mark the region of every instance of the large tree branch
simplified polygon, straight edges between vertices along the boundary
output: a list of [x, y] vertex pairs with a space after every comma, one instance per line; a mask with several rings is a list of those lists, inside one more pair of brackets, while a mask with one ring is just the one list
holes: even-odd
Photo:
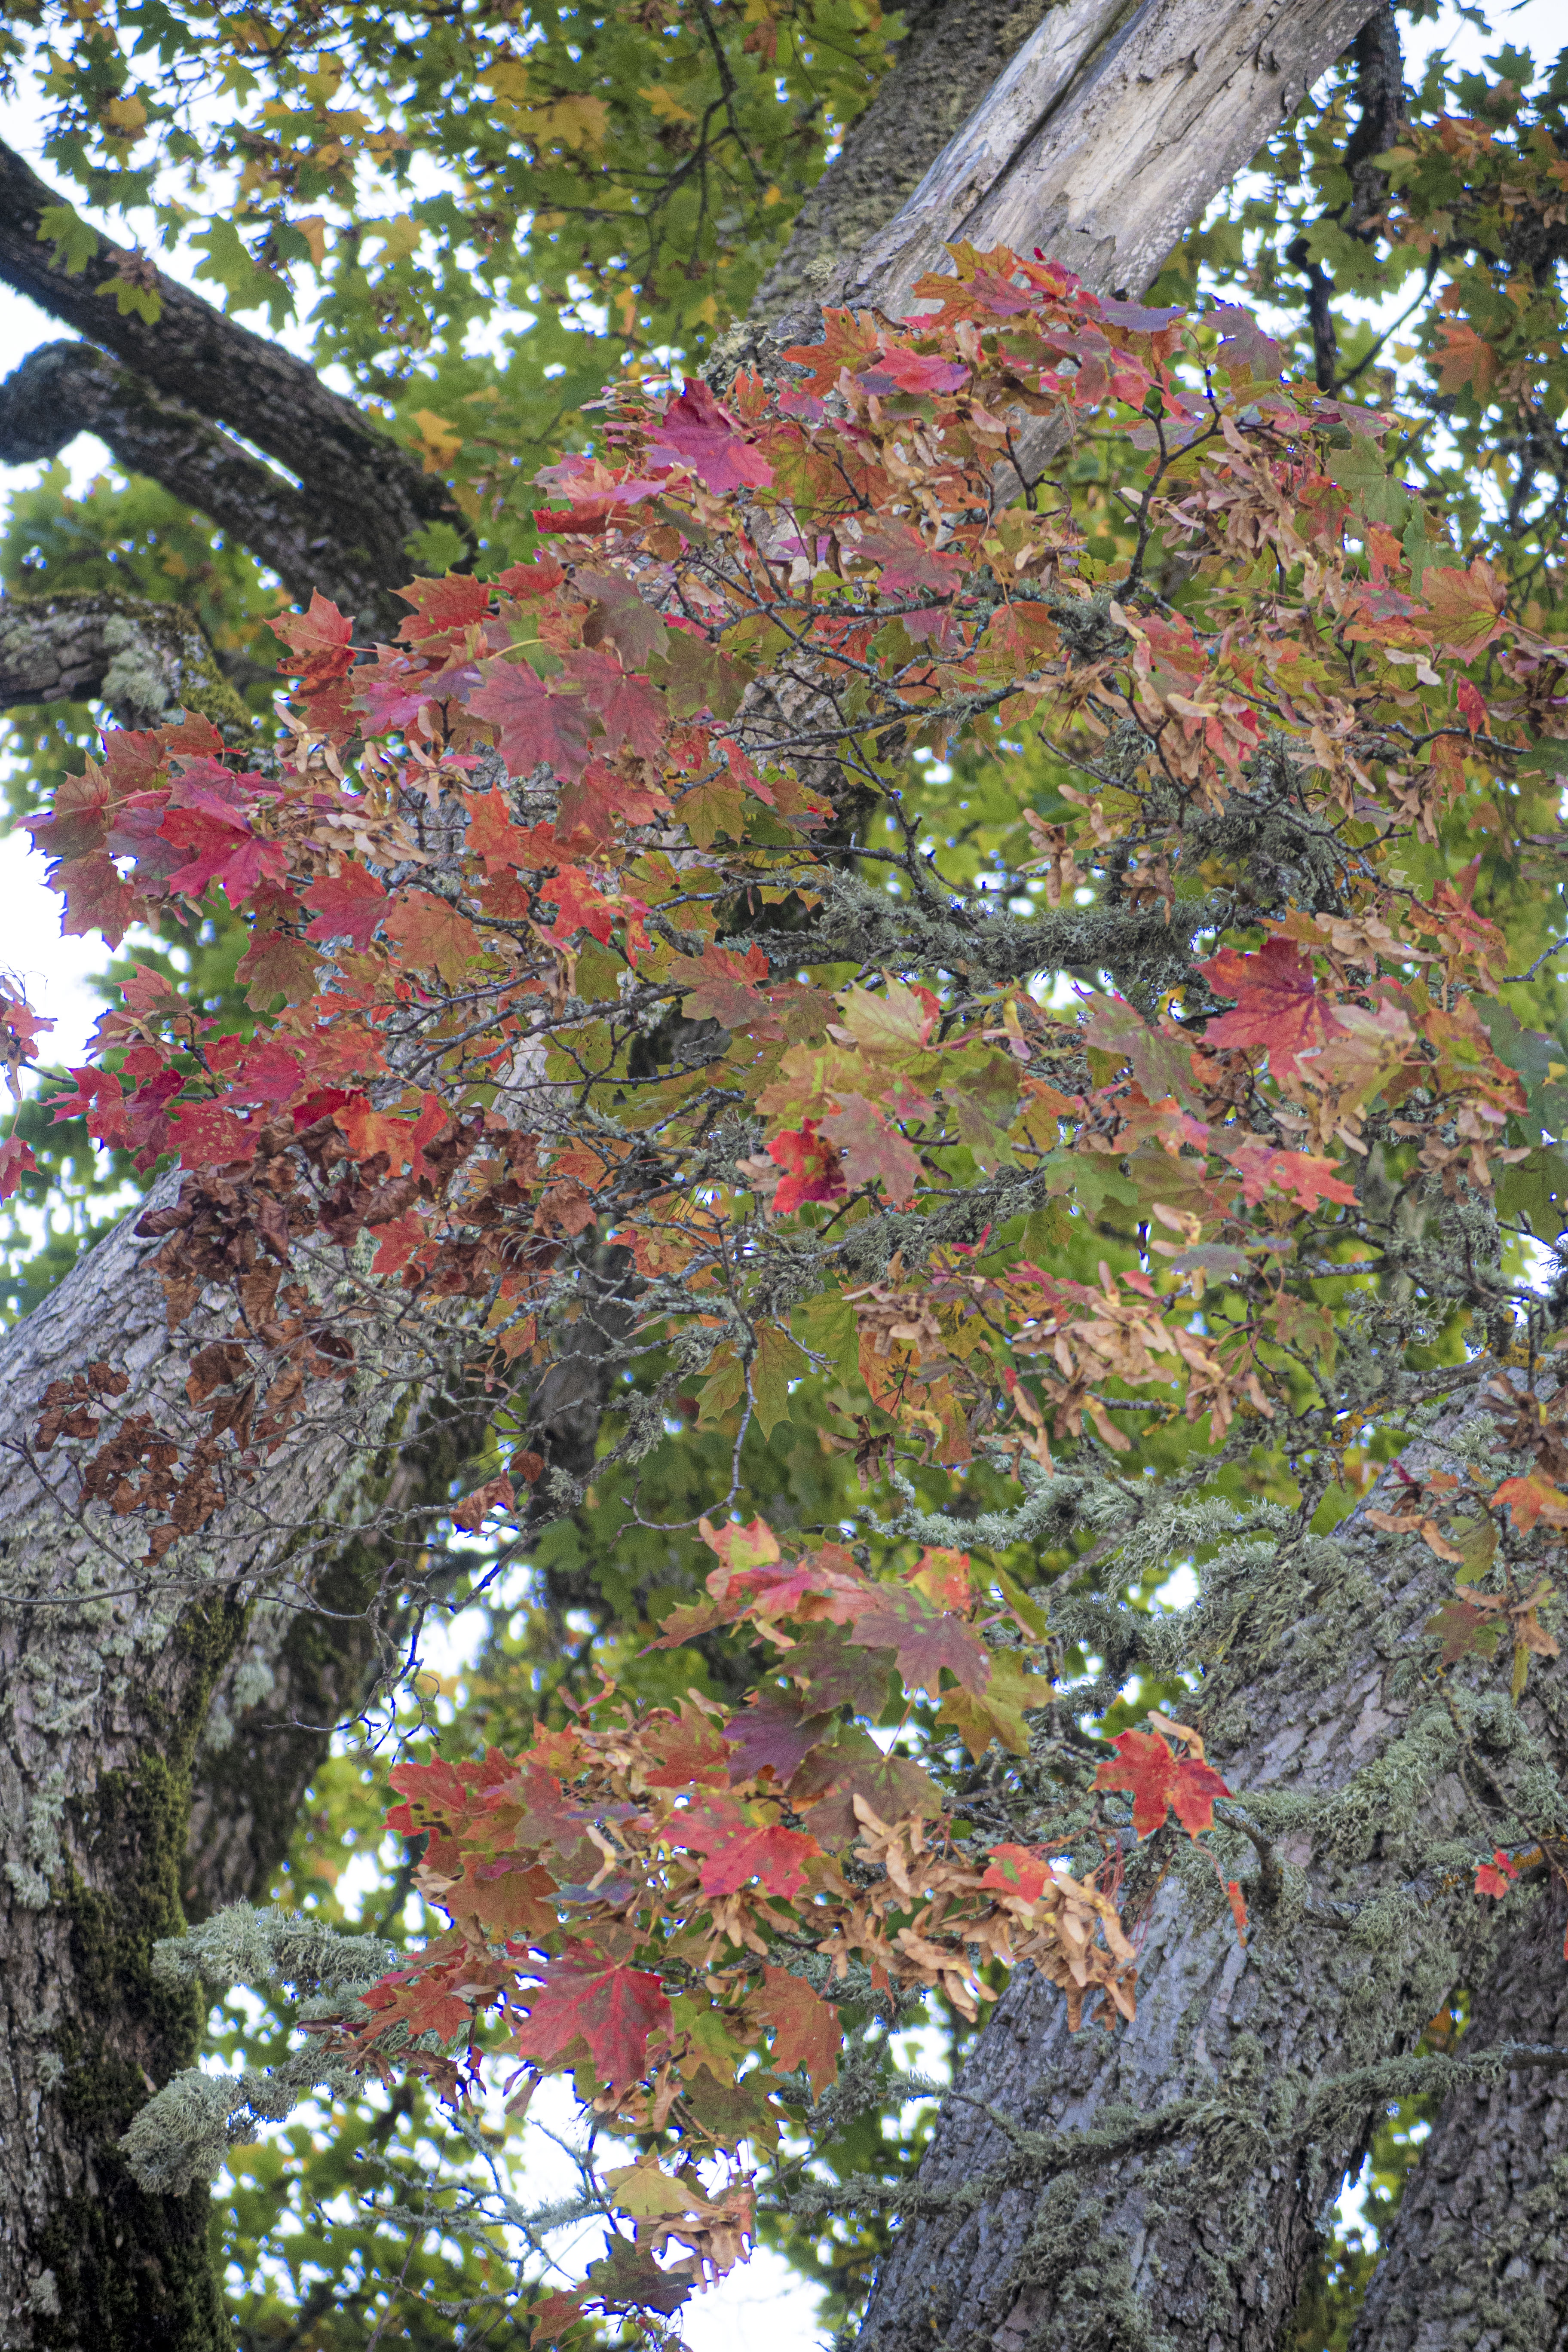
[[230, 739], [238, 741], [253, 731], [251, 717], [216, 667], [208, 642], [195, 621], [177, 605], [93, 590], [0, 600], [0, 710], [66, 700], [105, 703], [117, 724], [142, 729], [175, 720], [185, 708], [207, 717]]
[[[0, 278], [122, 362], [155, 392], [211, 422], [226, 424], [289, 470], [345, 557], [388, 591], [406, 573], [405, 542], [421, 527], [444, 520], [469, 541], [468, 528], [442, 482], [376, 428], [353, 402], [331, 391], [307, 362], [228, 318], [158, 269], [148, 258], [98, 237], [91, 258], [74, 273], [53, 257], [42, 217], [60, 198], [12, 150], [0, 143]], [[117, 279], [157, 295], [160, 314], [151, 325], [133, 310], [122, 315], [111, 291]]]
[[54, 457], [79, 431], [91, 431], [106, 443], [127, 470], [149, 477], [209, 518], [279, 576], [290, 597], [305, 604], [316, 589], [352, 613], [374, 612], [385, 602], [386, 577], [369, 567], [363, 549], [343, 544], [320, 504], [225, 433], [88, 343], [61, 341], [35, 350], [0, 386], [0, 462], [21, 464]]

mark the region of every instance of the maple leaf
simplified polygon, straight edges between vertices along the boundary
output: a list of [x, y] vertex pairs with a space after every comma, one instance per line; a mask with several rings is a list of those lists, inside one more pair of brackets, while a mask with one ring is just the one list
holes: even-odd
[[963, 1688], [945, 1693], [939, 1709], [939, 1720], [952, 1722], [975, 1759], [984, 1755], [993, 1738], [1019, 1757], [1029, 1754], [1029, 1739], [1026, 1711], [1047, 1706], [1054, 1696], [1056, 1686], [1049, 1677], [1025, 1674], [1006, 1653], [991, 1656], [989, 1681], [978, 1697]]
[[401, 895], [383, 921], [386, 937], [408, 970], [435, 971], [447, 986], [457, 986], [471, 963], [483, 952], [479, 938], [469, 919], [443, 898], [423, 889], [409, 888]]
[[1467, 321], [1439, 320], [1438, 327], [1446, 347], [1438, 356], [1438, 379], [1441, 391], [1449, 394], [1472, 386], [1479, 399], [1486, 401], [1501, 370], [1501, 359], [1495, 348]]
[[1489, 1507], [1508, 1507], [1514, 1528], [1529, 1532], [1540, 1519], [1553, 1527], [1568, 1527], [1568, 1496], [1537, 1471], [1504, 1481], [1489, 1498]]
[[766, 979], [771, 969], [766, 952], [756, 945], [742, 957], [731, 950], [710, 943], [700, 959], [676, 955], [671, 959], [669, 978], [689, 990], [683, 1009], [690, 1019], [711, 1018], [730, 1032], [762, 1027], [762, 1034], [781, 1034], [777, 1023], [770, 1020], [768, 1003], [757, 993], [757, 982]]
[[599, 759], [590, 761], [578, 780], [563, 784], [556, 824], [563, 842], [582, 835], [598, 845], [612, 840], [617, 816], [626, 826], [638, 826], [655, 822], [668, 812], [669, 803], [664, 793]]
[[894, 1822], [915, 1817], [936, 1820], [944, 1811], [942, 1796], [924, 1770], [907, 1757], [883, 1753], [867, 1735], [852, 1726], [811, 1753], [791, 1784], [788, 1798], [793, 1808], [807, 1815], [812, 1832], [824, 1848], [839, 1848], [858, 1837], [862, 1824], [854, 1809], [857, 1797], [870, 1807], [881, 1821]]
[[921, 1172], [920, 1159], [907, 1142], [864, 1096], [855, 1093], [840, 1093], [840, 1110], [819, 1120], [820, 1131], [841, 1147], [844, 1154], [844, 1171], [849, 1185], [857, 1188], [881, 1181], [892, 1207], [907, 1207], [915, 1196]]
[[755, 1877], [765, 1892], [791, 1900], [805, 1882], [806, 1864], [823, 1851], [815, 1837], [779, 1826], [773, 1819], [753, 1820], [738, 1803], [727, 1798], [705, 1797], [672, 1817], [666, 1831], [674, 1841], [708, 1857], [700, 1877], [703, 1894], [711, 1897], [733, 1894]]
[[1518, 1875], [1517, 1866], [1502, 1850], [1495, 1848], [1491, 1864], [1480, 1864], [1476, 1871], [1474, 1892], [1500, 1899], [1509, 1892], [1509, 1883]]
[[[884, 594], [903, 597], [928, 594], [945, 600], [954, 594], [965, 572], [963, 557], [933, 550], [910, 525], [889, 517], [861, 524], [858, 539], [849, 543], [856, 554], [880, 565], [879, 588]], [[907, 631], [916, 616], [907, 614], [903, 617]]]
[[847, 1627], [821, 1622], [813, 1623], [779, 1661], [781, 1667], [802, 1691], [804, 1701], [814, 1709], [834, 1712], [847, 1705], [855, 1713], [877, 1720], [889, 1705], [896, 1665], [892, 1649], [868, 1649], [863, 1642], [853, 1641]]
[[247, 1003], [254, 1011], [264, 1012], [280, 995], [290, 1004], [301, 1004], [312, 994], [320, 959], [303, 940], [278, 929], [259, 929], [252, 933], [250, 943], [237, 967], [237, 981], [247, 989]]
[[1205, 1044], [1209, 1046], [1261, 1045], [1268, 1051], [1270, 1068], [1279, 1078], [1299, 1075], [1302, 1053], [1319, 1050], [1342, 1029], [1331, 1004], [1318, 987], [1310, 959], [1294, 941], [1275, 935], [1267, 940], [1260, 952], [1245, 954], [1227, 949], [1197, 968], [1216, 994], [1237, 999], [1236, 1009], [1207, 1024]]
[[[780, 1787], [786, 1786], [811, 1750], [832, 1733], [835, 1716], [816, 1703], [815, 1711], [806, 1712], [806, 1704], [791, 1694], [771, 1687], [755, 1694], [724, 1726], [722, 1737], [732, 1751], [728, 1774], [732, 1781], [755, 1779], [770, 1773]], [[792, 1651], [788, 1662], [793, 1668], [795, 1655]]]
[[24, 1175], [37, 1172], [37, 1162], [30, 1144], [13, 1134], [0, 1140], [0, 1201], [10, 1198], [16, 1190]]
[[847, 367], [854, 373], [865, 363], [877, 364], [882, 355], [883, 341], [868, 313], [861, 318], [849, 310], [827, 309], [822, 314], [822, 341], [816, 345], [790, 347], [782, 354], [786, 361], [812, 372], [803, 389], [816, 396], [837, 390], [840, 370]]
[[961, 1686], [977, 1699], [985, 1692], [992, 1670], [991, 1654], [978, 1634], [951, 1612], [933, 1609], [922, 1594], [908, 1586], [872, 1586], [866, 1602], [856, 1610], [849, 1639], [858, 1646], [894, 1651], [900, 1674], [907, 1686], [925, 1688], [933, 1697], [939, 1694], [941, 1671], [947, 1669]]
[[607, 640], [615, 645], [628, 667], [640, 667], [650, 655], [664, 651], [669, 635], [661, 615], [638, 593], [634, 584], [618, 572], [599, 571], [579, 564], [574, 572], [574, 593], [591, 599], [590, 613], [583, 629], [584, 643], [591, 646]]
[[550, 934], [563, 944], [584, 929], [603, 944], [609, 941], [618, 910], [616, 903], [605, 898], [584, 871], [568, 865], [543, 884], [539, 894], [542, 899], [559, 908], [559, 917]]
[[844, 1199], [847, 1191], [840, 1154], [824, 1140], [814, 1124], [807, 1120], [796, 1130], [787, 1130], [773, 1138], [767, 1144], [768, 1157], [785, 1171], [774, 1189], [772, 1204], [774, 1214], [790, 1213], [804, 1202]]
[[345, 938], [358, 953], [367, 950], [389, 897], [384, 885], [356, 861], [345, 860], [337, 875], [321, 878], [303, 894], [302, 903], [315, 916], [305, 930], [305, 939], [325, 942]]
[[469, 697], [468, 711], [497, 728], [500, 753], [510, 774], [525, 778], [543, 765], [565, 781], [575, 781], [589, 760], [589, 714], [580, 693], [552, 691], [526, 662], [497, 661], [484, 665], [484, 683]]
[[1423, 597], [1441, 643], [1469, 659], [1501, 633], [1507, 603], [1507, 583], [1500, 573], [1478, 556], [1467, 569], [1428, 567], [1423, 581]]
[[1423, 1632], [1442, 1638], [1441, 1664], [1447, 1667], [1470, 1654], [1489, 1654], [1495, 1650], [1501, 1631], [1496, 1618], [1500, 1602], [1479, 1606], [1460, 1590], [1458, 1598], [1444, 1604], [1424, 1625]]
[[586, 2042], [598, 2080], [617, 2090], [637, 2082], [645, 2072], [648, 2037], [670, 2024], [670, 2005], [658, 1976], [621, 1964], [606, 1962], [589, 1944], [574, 1942], [562, 1958], [542, 1965], [540, 1989], [530, 1995], [528, 2015], [517, 2031], [515, 2044], [519, 2056], [547, 2065], [561, 2057], [579, 2037]]
[[584, 2317], [585, 2303], [591, 2299], [586, 2289], [550, 2294], [530, 2308], [526, 2315], [531, 2325], [530, 2347], [542, 2347], [558, 2343], [563, 2336]]
[[1010, 1895], [1027, 1903], [1036, 1903], [1055, 1875], [1049, 1859], [1033, 1850], [1010, 1843], [1001, 1843], [989, 1850], [988, 1864], [980, 1883], [984, 1887]]
[[917, 395], [954, 392], [968, 380], [971, 371], [963, 362], [935, 355], [920, 354], [903, 344], [885, 343], [880, 353], [859, 370], [857, 380], [864, 391], [880, 395], [896, 391]]
[[646, 680], [627, 675], [616, 661], [590, 648], [568, 656], [568, 671], [583, 688], [585, 705], [600, 719], [605, 751], [614, 753], [624, 746], [649, 763], [657, 761], [662, 751], [668, 726], [668, 711], [662, 698]]
[[707, 384], [700, 379], [686, 379], [682, 394], [671, 401], [651, 432], [647, 455], [649, 463], [678, 464], [689, 468], [709, 490], [720, 496], [732, 492], [746, 485], [764, 488], [773, 482], [773, 469], [763, 454], [737, 426], [729, 411], [719, 403]]
[[1156, 1733], [1132, 1730], [1121, 1734], [1110, 1743], [1117, 1751], [1117, 1762], [1100, 1765], [1093, 1785], [1096, 1790], [1126, 1790], [1133, 1792], [1133, 1826], [1138, 1836], [1149, 1835], [1163, 1824], [1169, 1809], [1193, 1837], [1213, 1827], [1213, 1802], [1231, 1793], [1219, 1773], [1206, 1762], [1192, 1757], [1178, 1759], [1166, 1741]]
[[1337, 1173], [1334, 1162], [1315, 1156], [1271, 1149], [1256, 1137], [1247, 1135], [1236, 1143], [1222, 1145], [1225, 1155], [1240, 1176], [1246, 1204], [1252, 1207], [1274, 1192], [1289, 1194], [1301, 1209], [1310, 1211], [1325, 1201], [1352, 1206], [1357, 1199], [1356, 1190]]
[[318, 592], [313, 592], [309, 608], [303, 615], [286, 614], [274, 617], [268, 625], [298, 658], [279, 665], [285, 670], [300, 670], [301, 691], [310, 696], [344, 676], [354, 662], [352, 619]]
[[490, 584], [467, 573], [452, 573], [438, 579], [416, 578], [394, 593], [414, 608], [411, 616], [401, 624], [397, 635], [405, 640], [416, 641], [449, 632], [461, 632], [484, 618], [490, 605]]
[[786, 2075], [804, 2064], [817, 2098], [836, 2080], [844, 2032], [836, 2007], [822, 1999], [803, 1979], [772, 1964], [763, 1964], [763, 1990], [752, 1994], [747, 2007], [773, 2029], [772, 2061], [775, 2072]]

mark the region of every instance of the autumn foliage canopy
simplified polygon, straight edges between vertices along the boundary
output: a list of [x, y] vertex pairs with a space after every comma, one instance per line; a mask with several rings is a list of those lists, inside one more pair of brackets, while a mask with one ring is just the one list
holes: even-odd
[[[903, 325], [837, 313], [781, 384], [617, 393], [595, 448], [549, 469], [541, 554], [494, 577], [414, 581], [399, 642], [363, 654], [330, 604], [279, 624], [294, 682], [288, 756], [247, 772], [205, 721], [119, 736], [36, 825], [74, 929], [107, 934], [219, 891], [250, 931], [240, 971], [255, 1022], [229, 1030], [150, 970], [131, 983], [60, 1110], [181, 1179], [143, 1217], [189, 1371], [184, 1419], [121, 1414], [108, 1363], [51, 1391], [39, 1444], [77, 1448], [83, 1488], [134, 1526], [150, 1561], [208, 1524], [269, 1454], [348, 1411], [369, 1334], [403, 1377], [489, 1395], [495, 1450], [457, 1524], [522, 1531], [564, 1504], [528, 1421], [531, 1388], [586, 1317], [626, 1378], [604, 1460], [637, 1463], [684, 1427], [771, 1432], [803, 1377], [828, 1379], [825, 1443], [877, 1476], [934, 1465], [956, 1493], [982, 1457], [1029, 1500], [1086, 1453], [1134, 1475], [1149, 1432], [1185, 1424], [1194, 1451], [1235, 1446], [1323, 1404], [1343, 1286], [1387, 1247], [1364, 1192], [1490, 1202], [1522, 1227], [1545, 1193], [1542, 1097], [1560, 1075], [1500, 1005], [1503, 935], [1426, 856], [1452, 813], [1520, 847], [1552, 823], [1551, 740], [1564, 725], [1563, 658], [1401, 484], [1390, 416], [1289, 382], [1252, 320], [1098, 301], [1052, 263], [963, 249]], [[1062, 1654], [1043, 1606], [987, 1553], [931, 1539], [910, 1501], [902, 1564], [881, 1573], [833, 1530], [786, 1532], [731, 1515], [740, 1474], [703, 1519], [708, 1596], [643, 1629], [647, 1645], [691, 1655], [689, 1696], [652, 1708], [610, 1686], [516, 1753], [399, 1766], [394, 1828], [426, 1838], [419, 1882], [451, 1926], [331, 2031], [358, 2067], [431, 2073], [454, 2098], [493, 2064], [517, 2108], [549, 2072], [637, 2151], [604, 2177], [625, 2236], [580, 2288], [540, 2303], [534, 2341], [558, 2341], [587, 2309], [666, 2311], [748, 2245], [755, 2166], [837, 2070], [836, 1988], [931, 1989], [971, 2018], [1014, 1965], [1044, 1970], [1079, 2018], [1134, 2013], [1139, 1922], [1119, 1901], [1139, 1841], [1205, 1838], [1244, 1802], [1174, 1716], [1082, 1745], [1094, 1852], [985, 1833], [953, 1794], [962, 1772], [1029, 1753], [1032, 1721], [1063, 1705]], [[1563, 1434], [1527, 1381], [1491, 1399], [1530, 1475], [1411, 1494], [1399, 1521], [1458, 1570], [1434, 1664], [1507, 1635], [1518, 1693], [1544, 1632], [1541, 1587], [1475, 1591], [1503, 1526], [1568, 1525]], [[1070, 780], [1030, 824], [1038, 895], [1026, 917], [950, 889], [896, 784], [916, 758], [1005, 757], [1027, 738]], [[1010, 496], [1042, 422], [1052, 450], [1109, 443], [1124, 555], [1095, 561], [1068, 467]], [[1135, 1241], [1086, 1282], [1061, 1273], [1064, 1237], [1110, 1202]], [[699, 1666], [713, 1642], [744, 1661], [750, 1688], [717, 1700]], [[1268, 840], [1285, 911], [1258, 912], [1242, 853]], [[14, 1062], [31, 1053], [30, 1014], [10, 1007]], [[1030, 985], [1052, 960], [1079, 984]]]

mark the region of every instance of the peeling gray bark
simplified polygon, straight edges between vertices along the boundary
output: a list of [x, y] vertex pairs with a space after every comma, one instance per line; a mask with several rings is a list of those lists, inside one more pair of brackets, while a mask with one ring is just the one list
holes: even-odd
[[35, 350], [0, 386], [0, 462], [21, 464], [53, 458], [79, 431], [90, 431], [105, 442], [126, 470], [148, 477], [206, 516], [278, 574], [291, 598], [305, 605], [317, 590], [351, 613], [378, 611], [385, 601], [384, 582], [359, 551], [342, 544], [331, 527], [331, 512], [205, 419], [88, 343], [62, 341]]
[[[52, 243], [39, 233], [42, 215], [60, 198], [16, 152], [0, 143], [0, 278], [85, 338], [110, 352], [153, 391], [214, 425], [226, 425], [289, 469], [340, 551], [334, 571], [346, 563], [374, 584], [373, 606], [359, 616], [373, 632], [385, 622], [387, 593], [407, 575], [406, 541], [424, 525], [446, 521], [470, 546], [472, 532], [439, 478], [424, 474], [420, 461], [379, 432], [351, 401], [331, 391], [307, 362], [227, 317], [159, 270], [150, 258], [99, 237], [92, 259], [74, 276], [52, 258]], [[115, 278], [128, 279], [156, 293], [161, 315], [150, 325], [134, 312], [121, 315], [110, 289]]]
[[789, 341], [797, 320], [809, 328], [816, 308], [852, 257], [906, 204], [948, 143], [986, 102], [1020, 47], [1047, 12], [1047, 0], [918, 0], [903, 12], [906, 30], [891, 69], [800, 209], [787, 245], [758, 289], [747, 325], [722, 348], [731, 373], [747, 349], [747, 336], [762, 328], [776, 341]]
[[[1568, 2076], [1523, 2068], [1456, 2093], [1443, 2105], [1410, 2180], [1351, 2339], [1352, 2352], [1563, 2352], [1568, 2345], [1568, 2234], [1562, 2223], [1568, 2195]], [[1568, 2047], [1568, 1972], [1563, 1951], [1568, 1908], [1556, 1885], [1534, 1898], [1510, 1898], [1499, 1957], [1472, 2000], [1466, 2053], [1512, 2041]]]

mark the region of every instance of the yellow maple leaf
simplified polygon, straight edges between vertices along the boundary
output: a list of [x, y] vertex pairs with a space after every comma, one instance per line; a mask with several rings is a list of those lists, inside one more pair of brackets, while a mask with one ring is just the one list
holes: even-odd
[[427, 409], [416, 412], [412, 421], [417, 426], [419, 436], [416, 445], [424, 462], [424, 470], [427, 473], [439, 473], [446, 470], [462, 446], [462, 436], [437, 413]]
[[662, 121], [681, 124], [691, 124], [696, 118], [668, 88], [662, 85], [653, 85], [639, 89], [638, 96], [647, 101], [656, 117]]

